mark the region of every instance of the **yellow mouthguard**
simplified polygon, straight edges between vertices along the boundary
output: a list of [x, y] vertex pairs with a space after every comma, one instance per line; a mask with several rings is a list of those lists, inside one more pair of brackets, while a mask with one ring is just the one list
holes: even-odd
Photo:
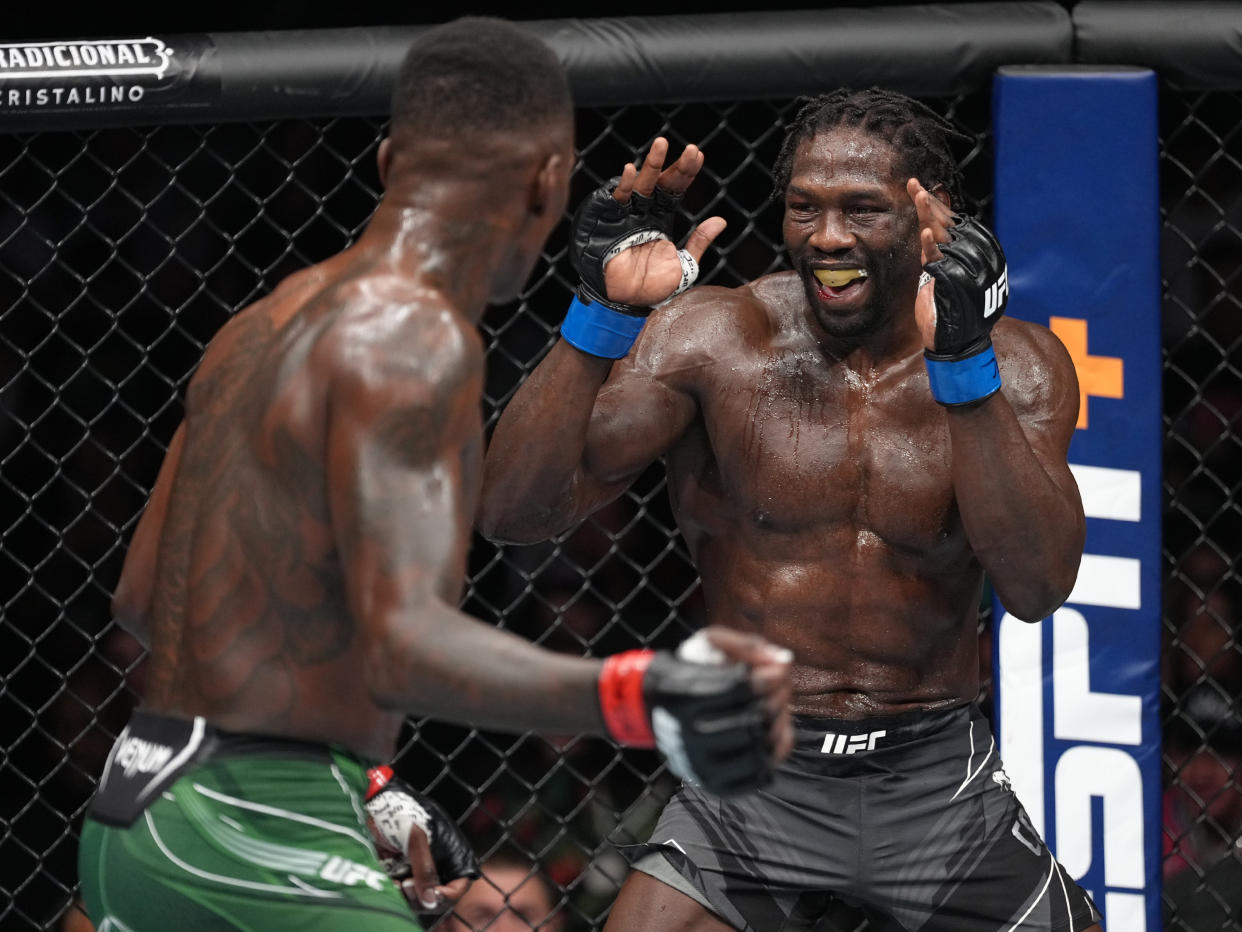
[[863, 269], [833, 270], [818, 269], [813, 272], [820, 283], [828, 287], [840, 287], [848, 284], [853, 281], [867, 276], [867, 272]]

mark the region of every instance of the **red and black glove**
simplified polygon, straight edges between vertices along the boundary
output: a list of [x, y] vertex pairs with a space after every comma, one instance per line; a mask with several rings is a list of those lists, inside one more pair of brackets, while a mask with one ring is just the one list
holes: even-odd
[[621, 744], [658, 749], [666, 758], [672, 773], [708, 792], [723, 796], [749, 792], [767, 783], [771, 777], [771, 751], [768, 740], [769, 725], [761, 701], [750, 685], [748, 667], [743, 663], [688, 662], [667, 651], [638, 650], [607, 657], [599, 681], [599, 695], [604, 721], [612, 737]]

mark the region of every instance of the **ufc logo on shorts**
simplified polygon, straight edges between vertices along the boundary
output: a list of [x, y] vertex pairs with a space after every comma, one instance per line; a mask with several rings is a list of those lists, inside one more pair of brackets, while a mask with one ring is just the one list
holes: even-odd
[[1002, 271], [998, 280], [988, 287], [984, 295], [984, 318], [989, 317], [1000, 309], [1003, 305], [1003, 299], [1008, 296], [1009, 290], [1006, 266]]
[[318, 874], [320, 878], [349, 887], [363, 883], [375, 890], [386, 890], [391, 882], [386, 875], [365, 865], [337, 856], [332, 856], [324, 865]]
[[821, 749], [821, 753], [838, 755], [842, 754], [851, 755], [863, 750], [874, 750], [879, 739], [887, 734], [886, 730], [880, 730], [869, 733], [854, 735], [837, 734], [827, 733]]

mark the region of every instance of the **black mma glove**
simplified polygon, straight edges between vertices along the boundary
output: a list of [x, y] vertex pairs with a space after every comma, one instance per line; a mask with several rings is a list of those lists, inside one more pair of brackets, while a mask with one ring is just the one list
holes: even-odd
[[723, 796], [749, 792], [767, 783], [771, 776], [771, 750], [768, 746], [768, 723], [761, 702], [749, 685], [749, 669], [742, 663], [687, 662], [668, 651], [628, 651], [607, 658], [598, 685], [604, 721], [612, 737], [620, 743], [640, 747], [656, 747], [666, 758], [672, 773], [710, 793]]
[[955, 225], [948, 229], [949, 243], [939, 245], [944, 258], [926, 265], [922, 285], [928, 280], [935, 280], [934, 297], [936, 315], [934, 350], [924, 350], [933, 396], [947, 406], [963, 405], [984, 399], [999, 390], [1001, 383], [990, 336], [991, 329], [1007, 305], [1009, 288], [1005, 258], [1000, 244], [985, 226], [970, 216], [954, 215]]
[[397, 777], [388, 765], [368, 769], [369, 784], [365, 797], [367, 822], [380, 859], [390, 877], [398, 881], [412, 875], [408, 849], [411, 826], [417, 825], [427, 836], [433, 861], [441, 882], [445, 883], [461, 877], [476, 878], [480, 876], [479, 863], [471, 847], [454, 822], [438, 804]]
[[[607, 296], [605, 269], [607, 263], [627, 249], [658, 240], [670, 240], [680, 197], [656, 187], [649, 197], [633, 191], [627, 203], [620, 203], [612, 195], [621, 178], [614, 177], [591, 193], [576, 210], [571, 225], [569, 257], [581, 281], [562, 328], [562, 337], [584, 352], [607, 358], [620, 358], [627, 354], [651, 309], [610, 300]], [[685, 249], [677, 251], [682, 268], [681, 282], [670, 298], [688, 289], [698, 277], [698, 263]]]

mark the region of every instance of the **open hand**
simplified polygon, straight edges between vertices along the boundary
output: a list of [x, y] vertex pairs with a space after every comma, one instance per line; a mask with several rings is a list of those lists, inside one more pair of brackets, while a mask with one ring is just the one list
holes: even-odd
[[366, 822], [380, 860], [416, 912], [436, 912], [453, 907], [479, 874], [477, 858], [458, 826], [437, 803], [395, 776], [391, 767], [384, 765], [367, 770], [369, 783], [365, 800]]
[[[666, 299], [676, 290], [682, 279], [682, 269], [676, 244], [665, 239], [628, 248], [606, 264], [604, 275], [608, 299], [623, 304], [650, 307]], [[668, 140], [660, 136], [654, 141], [640, 171], [633, 162], [626, 165], [612, 196], [618, 203], [627, 204], [634, 194], [650, 198], [657, 188], [674, 196], [683, 194], [702, 168], [704, 156], [697, 146], [688, 145], [676, 162], [665, 169], [664, 163], [668, 153]], [[708, 246], [726, 227], [723, 217], [715, 216], [701, 222], [690, 235], [684, 248], [696, 261], [700, 261]]]

